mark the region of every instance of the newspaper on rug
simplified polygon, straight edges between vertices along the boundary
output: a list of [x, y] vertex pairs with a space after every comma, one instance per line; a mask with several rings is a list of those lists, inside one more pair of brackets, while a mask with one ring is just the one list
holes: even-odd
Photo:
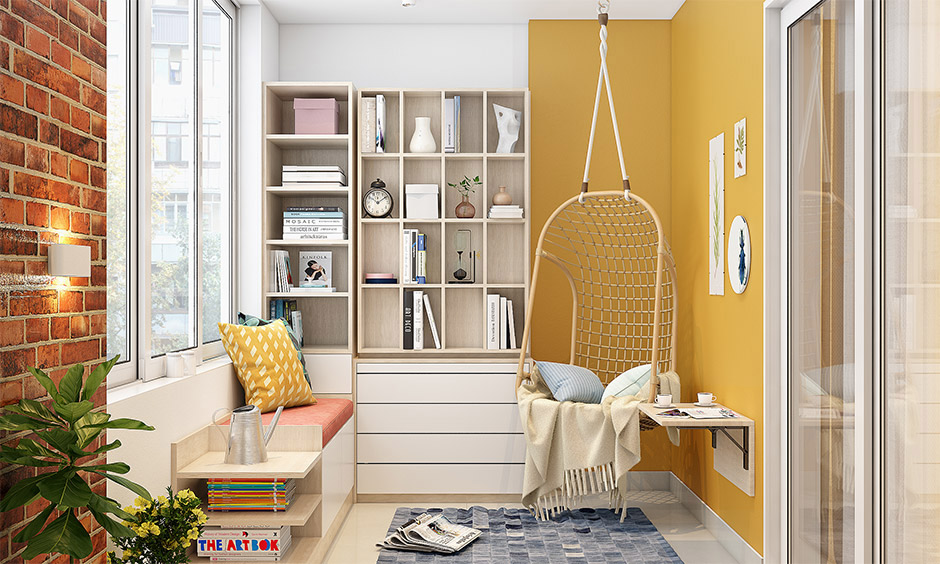
[[475, 540], [481, 535], [481, 531], [476, 529], [452, 523], [441, 514], [435, 514], [423, 513], [399, 527], [381, 543], [377, 545], [389, 549], [450, 554], [458, 552]]

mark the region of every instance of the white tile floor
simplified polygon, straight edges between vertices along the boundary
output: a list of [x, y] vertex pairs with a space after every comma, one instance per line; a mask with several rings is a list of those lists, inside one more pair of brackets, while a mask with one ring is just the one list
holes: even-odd
[[[685, 564], [735, 564], [735, 560], [688, 510], [680, 504], [677, 498], [667, 491], [647, 491], [631, 493], [630, 506], [641, 508], [655, 526], [675, 550]], [[467, 507], [474, 505], [489, 507], [522, 507], [518, 504], [496, 503], [451, 503], [442, 501], [415, 503], [378, 503], [354, 504], [325, 560], [325, 564], [368, 564], [376, 562], [378, 553], [375, 543], [384, 537], [396, 509], [401, 506], [430, 507]]]

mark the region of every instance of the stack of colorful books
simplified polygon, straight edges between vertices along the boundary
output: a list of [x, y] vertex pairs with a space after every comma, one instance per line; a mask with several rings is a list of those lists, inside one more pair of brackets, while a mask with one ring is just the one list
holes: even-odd
[[286, 511], [293, 500], [296, 489], [295, 479], [208, 479], [207, 483], [208, 491], [208, 510], [213, 511]]
[[347, 228], [345, 212], [339, 207], [333, 206], [292, 206], [286, 208], [283, 213], [283, 239], [288, 240], [306, 239], [317, 240], [345, 240], [347, 236]]

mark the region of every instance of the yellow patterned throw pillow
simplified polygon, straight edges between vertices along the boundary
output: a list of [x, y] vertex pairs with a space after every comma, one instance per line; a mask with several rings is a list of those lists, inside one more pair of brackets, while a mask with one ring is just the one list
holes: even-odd
[[263, 326], [247, 326], [218, 323], [223, 345], [233, 362], [238, 378], [244, 389], [247, 404], [257, 405], [262, 412], [274, 411], [278, 406], [291, 407], [317, 403], [305, 378], [301, 365], [288, 333], [283, 324], [275, 323]]

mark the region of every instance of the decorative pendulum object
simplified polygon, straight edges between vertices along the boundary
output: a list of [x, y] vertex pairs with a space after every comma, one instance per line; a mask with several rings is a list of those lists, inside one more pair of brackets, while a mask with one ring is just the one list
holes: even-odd
[[464, 262], [466, 259], [465, 254], [470, 251], [471, 237], [471, 230], [461, 229], [455, 232], [454, 242], [454, 246], [457, 253], [457, 267], [453, 274], [454, 279], [458, 282], [469, 283], [473, 282], [472, 278], [468, 280], [468, 271]]
[[436, 142], [430, 128], [430, 117], [415, 117], [415, 131], [410, 142], [410, 152], [415, 153], [433, 153], [437, 151]]
[[498, 136], [498, 143], [496, 153], [512, 153], [519, 136], [521, 125], [522, 112], [496, 104], [492, 105], [496, 116]]

